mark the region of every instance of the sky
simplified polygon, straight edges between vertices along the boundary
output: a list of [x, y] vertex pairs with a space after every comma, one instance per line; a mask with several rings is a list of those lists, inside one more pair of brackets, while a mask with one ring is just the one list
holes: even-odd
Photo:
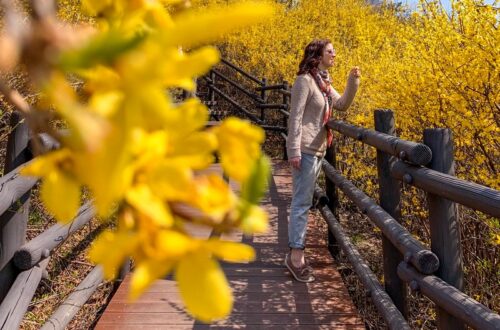
[[[419, 1], [417, 0], [400, 0], [403, 4], [406, 3], [410, 9], [416, 9], [417, 5]], [[451, 0], [441, 0], [441, 2], [444, 7], [448, 12], [451, 11]], [[495, 1], [493, 0], [485, 0], [485, 3], [490, 4], [491, 4]]]

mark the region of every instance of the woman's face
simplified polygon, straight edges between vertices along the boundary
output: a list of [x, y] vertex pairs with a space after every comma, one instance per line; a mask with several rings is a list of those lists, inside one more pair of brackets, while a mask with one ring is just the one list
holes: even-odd
[[320, 63], [320, 66], [327, 68], [332, 67], [334, 64], [334, 60], [336, 56], [336, 53], [331, 43], [328, 43], [323, 50], [323, 52]]

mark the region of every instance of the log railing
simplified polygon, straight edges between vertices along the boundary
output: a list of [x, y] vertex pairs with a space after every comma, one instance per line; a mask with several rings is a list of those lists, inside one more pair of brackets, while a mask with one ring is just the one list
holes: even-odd
[[[437, 311], [437, 329], [464, 329], [466, 325], [478, 329], [500, 329], [500, 316], [475, 300], [463, 293], [463, 271], [457, 209], [455, 202], [500, 218], [500, 191], [456, 178], [454, 172], [452, 136], [450, 129], [425, 129], [422, 144], [403, 140], [394, 136], [394, 119], [392, 111], [378, 109], [375, 113], [375, 130], [359, 127], [340, 121], [330, 121], [327, 126], [344, 135], [376, 148], [380, 205], [378, 205], [346, 178], [336, 169], [334, 146], [329, 149], [322, 165], [326, 181], [326, 193], [318, 186], [315, 191], [318, 208], [329, 226], [329, 247], [334, 257], [342, 250], [372, 297], [373, 302], [391, 330], [409, 327], [404, 320], [407, 316], [406, 284], [411, 290], [419, 291], [435, 303]], [[343, 230], [335, 214], [338, 203], [337, 189], [342, 191], [382, 232], [382, 245], [385, 292], [381, 294], [381, 287], [369, 268]], [[402, 182], [418, 187], [427, 193], [431, 239], [430, 250], [420, 243], [399, 224], [401, 217], [400, 202], [400, 190]]]
[[[223, 115], [220, 110], [220, 101], [223, 100], [229, 103], [236, 112], [260, 126], [267, 132], [279, 133], [282, 138], [283, 150], [283, 154], [286, 159], [286, 151], [285, 144], [287, 127], [290, 93], [288, 90], [288, 82], [284, 81], [280, 84], [272, 85], [268, 85], [266, 78], [259, 79], [253, 75], [248, 73], [232, 63], [223, 59], [218, 67], [211, 70], [208, 75], [201, 78], [207, 84], [207, 92], [199, 92], [197, 95], [201, 97], [206, 96], [204, 102], [210, 110], [211, 118], [217, 121], [222, 119]], [[281, 119], [276, 121], [275, 117], [271, 123], [267, 114], [268, 110], [281, 114]], [[274, 103], [268, 103], [272, 92], [275, 97], [277, 92], [283, 96]], [[248, 102], [242, 102], [243, 98], [251, 102], [249, 107]]]
[[[87, 224], [94, 217], [94, 211], [90, 203], [85, 204], [80, 210], [74, 220], [65, 225], [56, 224], [26, 243], [26, 233], [30, 204], [30, 192], [36, 183], [37, 179], [20, 175], [19, 171], [32, 157], [31, 146], [27, 126], [18, 113], [14, 112], [11, 116], [11, 124], [12, 130], [8, 138], [4, 174], [0, 179], [0, 329], [17, 329], [20, 325], [46, 269], [51, 255], [70, 235]], [[64, 329], [96, 289], [103, 279], [101, 267], [95, 267], [67, 299], [58, 308], [43, 328], [48, 329]], [[47, 151], [58, 147], [57, 142], [44, 134], [36, 137], [38, 141], [37, 146], [41, 146]]]
[[[390, 329], [410, 329], [406, 321], [408, 316], [407, 285], [412, 290], [418, 290], [434, 302], [437, 310], [437, 329], [464, 329], [466, 324], [476, 329], [500, 329], [500, 316], [462, 292], [463, 288], [463, 278], [461, 248], [456, 203], [478, 210], [500, 219], [500, 191], [454, 177], [453, 149], [451, 132], [447, 129], [428, 129], [424, 131], [422, 144], [394, 137], [395, 128], [393, 112], [386, 110], [376, 110], [375, 115], [375, 130], [357, 126], [338, 120], [331, 120], [327, 125], [334, 131], [373, 147], [377, 150], [377, 164], [379, 187], [379, 205], [339, 172], [336, 168], [335, 146], [329, 147], [323, 161], [323, 171], [325, 175], [325, 188], [315, 188], [315, 204], [319, 209], [328, 225], [328, 249], [335, 258], [342, 249]], [[338, 220], [338, 199], [337, 190], [341, 190], [382, 232], [382, 243], [384, 286], [380, 283], [349, 239]], [[274, 127], [266, 121], [265, 110], [276, 110], [284, 116], [280, 134], [286, 141], [286, 124], [289, 114], [289, 102], [291, 93], [287, 82], [270, 86], [265, 79], [260, 80], [227, 61], [222, 61], [225, 65], [239, 73], [246, 79], [260, 86], [251, 90], [244, 90], [243, 85], [212, 71], [209, 76], [210, 94], [214, 102], [217, 91], [214, 76], [220, 78], [255, 102], [255, 107], [261, 111], [260, 116], [255, 112], [239, 111], [244, 115], [250, 112], [253, 116], [245, 116], [261, 126]], [[428, 204], [431, 239], [431, 247], [426, 247], [409, 233], [401, 224], [401, 183], [412, 185], [426, 192]], [[269, 103], [267, 92], [276, 91], [283, 95], [282, 102]], [[240, 111], [242, 106], [235, 98], [230, 102]]]

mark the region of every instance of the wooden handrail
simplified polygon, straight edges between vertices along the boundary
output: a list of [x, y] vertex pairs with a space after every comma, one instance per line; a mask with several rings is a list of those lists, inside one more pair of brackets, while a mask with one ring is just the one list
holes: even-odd
[[42, 277], [42, 274], [46, 268], [50, 259], [51, 258], [46, 258], [33, 268], [24, 271], [19, 274], [10, 289], [7, 295], [2, 302], [0, 306], [0, 329], [18, 329], [22, 321], [24, 315], [28, 308]]
[[268, 85], [255, 88], [255, 90], [259, 91], [268, 90], [282, 90], [287, 88], [288, 87], [284, 84], [278, 84], [274, 85]]
[[222, 63], [230, 67], [245, 77], [253, 81], [258, 84], [260, 84], [263, 82], [260, 80], [256, 77], [246, 72], [240, 68], [228, 61], [224, 59], [221, 59], [221, 63]]
[[[399, 305], [394, 303], [343, 231], [331, 208], [335, 201], [335, 189], [339, 188], [380, 228], [384, 236], [404, 257], [404, 261], [397, 264], [397, 276], [415, 290], [419, 290], [457, 320], [479, 329], [500, 329], [500, 316], [436, 276], [441, 273], [436, 271], [441, 263], [437, 256], [447, 262], [448, 256], [426, 248], [396, 221], [395, 217], [378, 205], [324, 159], [322, 166], [328, 186], [326, 195], [320, 187], [315, 187], [316, 204], [329, 226], [329, 244], [338, 243], [347, 256], [373, 300], [377, 308], [391, 329], [409, 329]], [[435, 149], [424, 139], [425, 144], [404, 140], [389, 134], [357, 126], [342, 121], [332, 120], [326, 125], [336, 131], [376, 148], [379, 156], [383, 156], [393, 178], [418, 187], [435, 197], [447, 199], [500, 218], [500, 191], [457, 178], [450, 172], [442, 173], [437, 170], [422, 167], [434, 160], [431, 150], [440, 154], [439, 149]], [[204, 77], [209, 84], [210, 107], [217, 103], [214, 98], [216, 93], [265, 130], [277, 132], [286, 141], [288, 111], [291, 93], [285, 80], [282, 84], [267, 85], [267, 79], [259, 79], [226, 60], [222, 60], [223, 64], [258, 84], [257, 88], [250, 90], [217, 70], [212, 70], [209, 77]], [[0, 308], [0, 327], [6, 324], [14, 326], [20, 321], [27, 305], [28, 296], [32, 296], [41, 276], [41, 270], [48, 263], [50, 251], [93, 217], [94, 212], [90, 204], [85, 204], [71, 225], [56, 225], [21, 247], [12, 260], [21, 269], [28, 269], [20, 274]], [[37, 178], [21, 177], [18, 172], [24, 165], [15, 164], [16, 168], [0, 178], [0, 213], [4, 213], [36, 183]], [[255, 107], [261, 111], [260, 118], [214, 85], [217, 76], [256, 102]], [[103, 273], [97, 268], [79, 285], [85, 287], [86, 295], [71, 295], [74, 301], [88, 300], [87, 284], [91, 282], [94, 290]], [[277, 109], [283, 116], [283, 126], [267, 125], [264, 109]], [[66, 306], [57, 311], [53, 316], [58, 322], [48, 322], [44, 327], [49, 327], [56, 323], [66, 323], [73, 317], [61, 315], [74, 312], [74, 308]], [[283, 95], [282, 103], [268, 103], [266, 92], [275, 91]], [[38, 137], [50, 150], [56, 147], [57, 141], [43, 135]], [[27, 293], [19, 293], [20, 281], [29, 281]], [[432, 223], [437, 224], [439, 212], [434, 212]], [[444, 324], [461, 324], [446, 320]], [[442, 207], [436, 202], [435, 209]], [[260, 91], [261, 95], [256, 95], [254, 91]], [[455, 245], [460, 245], [458, 237]], [[13, 303], [18, 298], [21, 303]], [[218, 125], [210, 121], [209, 125]]]
[[431, 193], [459, 203], [463, 205], [483, 212], [495, 217], [500, 218], [500, 191], [495, 190], [485, 186], [457, 178], [457, 177], [438, 172], [434, 170], [405, 163], [401, 161], [397, 161], [392, 164], [391, 173], [397, 179]]
[[420, 274], [408, 264], [404, 262], [398, 266], [398, 273], [402, 279], [409, 283], [411, 288], [416, 291], [419, 291], [428, 297], [438, 305], [457, 318], [460, 319], [475, 329], [486, 330], [496, 330], [500, 329], [500, 315], [496, 314], [488, 308], [442, 280], [434, 275], [424, 275]]
[[103, 280], [103, 273], [102, 266], [99, 265], [95, 267], [75, 289], [69, 296], [57, 309], [47, 321], [41, 329], [42, 330], [64, 330], [66, 327], [95, 291]]
[[23, 164], [18, 167], [0, 178], [0, 214], [2, 214], [6, 211], [12, 206], [25, 194], [35, 185], [39, 178], [24, 176], [20, 175], [18, 172], [30, 162]]
[[[386, 154], [386, 168], [383, 172], [384, 180], [389, 176], [422, 189], [428, 193], [432, 251], [438, 255], [442, 264], [436, 273], [442, 278], [418, 268], [407, 253], [404, 257], [404, 261], [397, 266], [397, 276], [404, 281], [409, 283], [412, 289], [418, 289], [437, 304], [438, 329], [463, 329], [463, 322], [478, 329], [500, 329], [500, 316], [460, 291], [461, 267], [460, 240], [456, 213], [453, 201], [500, 218], [500, 191], [454, 177], [451, 134], [448, 129], [429, 129], [424, 132], [424, 144], [403, 140], [390, 135], [339, 121], [329, 121], [328, 126], [346, 136], [354, 138], [375, 147], [380, 155]], [[377, 224], [386, 238], [404, 253], [398, 241], [406, 239], [404, 233], [393, 234], [383, 229], [389, 222], [383, 220], [389, 217], [379, 206], [370, 201], [370, 199], [324, 160], [323, 167], [328, 182], [335, 185], [330, 191], [328, 198], [334, 198], [336, 188], [340, 189], [357, 204], [361, 211]], [[379, 120], [393, 120], [392, 115], [385, 113], [379, 113]], [[329, 215], [323, 214], [324, 207], [320, 207], [325, 220]], [[404, 309], [405, 299], [403, 296], [401, 309]], [[384, 269], [387, 257], [384, 250]], [[421, 167], [429, 163], [430, 168]], [[356, 260], [350, 260], [354, 267]], [[384, 165], [378, 161], [377, 167]], [[383, 187], [381, 182], [380, 189], [389, 189]], [[342, 240], [337, 234], [336, 240]], [[386, 122], [380, 125], [391, 125]], [[379, 167], [379, 181], [381, 170]], [[392, 206], [397, 209], [399, 205]], [[442, 241], [445, 236], [447, 241]]]
[[[398, 330], [407, 329], [411, 329], [401, 313], [394, 304], [378, 281], [376, 276], [371, 270], [343, 230], [342, 227], [326, 204], [319, 209], [327, 223], [329, 230], [335, 237], [342, 250], [346, 255], [350, 263], [368, 291], [377, 309], [387, 323], [390, 329]], [[317, 199], [321, 197], [316, 190], [316, 192]]]
[[289, 90], [279, 90], [279, 92], [286, 96], [290, 97], [291, 95], [291, 91]]
[[288, 106], [284, 104], [258, 104], [257, 106], [258, 108], [267, 109], [278, 109], [287, 110], [288, 108]]
[[367, 215], [372, 221], [405, 257], [405, 259], [417, 268], [421, 272], [425, 274], [430, 274], [436, 271], [439, 266], [439, 261], [436, 255], [426, 248], [417, 240], [403, 227], [378, 205], [359, 189], [332, 167], [327, 161], [323, 160], [322, 167], [325, 174], [340, 189], [360, 208], [361, 212]]
[[[395, 305], [406, 319], [408, 316], [407, 287], [405, 282], [399, 278], [397, 271], [397, 267], [404, 257], [392, 243], [382, 234], [382, 249], [384, 286], [386, 291], [393, 301]], [[379, 189], [379, 204], [385, 211], [399, 223], [402, 224], [401, 203], [401, 184], [390, 175], [390, 165], [393, 160], [393, 156], [377, 149], [376, 155], [377, 175]], [[394, 112], [387, 110], [375, 110], [374, 117], [375, 131], [394, 136], [396, 131], [395, 125]]]
[[330, 128], [344, 135], [358, 140], [374, 147], [383, 152], [399, 157], [399, 158], [417, 165], [426, 165], [432, 160], [432, 153], [428, 147], [421, 143], [417, 143], [401, 139], [394, 136], [357, 126], [338, 120], [330, 120], [327, 125]]
[[216, 87], [214, 86], [213, 85], [212, 89], [235, 107], [241, 112], [258, 124], [263, 124], [263, 121], [262, 121], [257, 117], [239, 104], [229, 96]]
[[265, 102], [259, 96], [255, 94], [250, 92], [241, 85], [234, 81], [229, 78], [220, 72], [214, 69], [213, 68], [213, 73], [227, 82], [244, 94], [249, 97], [253, 100], [257, 102]]
[[91, 202], [86, 202], [80, 209], [77, 215], [73, 221], [67, 224], [57, 223], [50, 228], [21, 247], [15, 254], [13, 259], [14, 263], [18, 268], [23, 270], [31, 268], [42, 259], [49, 256], [51, 251], [65, 240], [69, 236], [86, 224], [91, 220], [95, 213], [94, 209], [92, 206]]

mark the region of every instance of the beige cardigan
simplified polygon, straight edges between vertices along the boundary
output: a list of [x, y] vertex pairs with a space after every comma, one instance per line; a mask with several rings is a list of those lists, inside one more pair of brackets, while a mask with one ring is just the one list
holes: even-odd
[[[325, 98], [316, 83], [313, 77], [309, 74], [302, 74], [297, 77], [291, 91], [291, 105], [288, 125], [287, 148], [288, 158], [299, 157], [303, 153], [319, 156], [323, 156], [326, 150], [326, 142], [327, 132], [323, 124], [323, 117], [326, 110], [326, 103]], [[334, 90], [333, 101], [333, 108], [340, 111], [345, 111], [351, 104], [354, 98], [358, 88], [360, 79], [353, 76], [349, 76], [346, 89], [341, 97], [338, 92]]]

